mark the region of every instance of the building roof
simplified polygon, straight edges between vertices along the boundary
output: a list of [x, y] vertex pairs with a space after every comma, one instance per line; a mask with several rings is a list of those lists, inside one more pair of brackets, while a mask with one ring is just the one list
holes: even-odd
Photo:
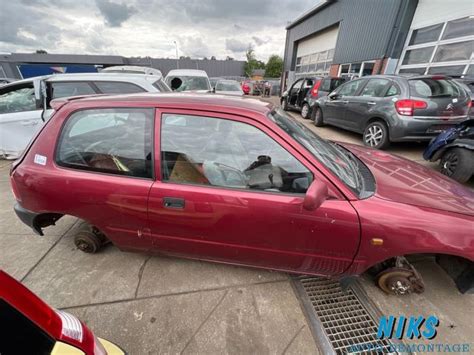
[[286, 27], [287, 30], [291, 28], [300, 23], [309, 17], [312, 16], [334, 1], [335, 0], [322, 0], [318, 3], [312, 8], [298, 17], [289, 24]]

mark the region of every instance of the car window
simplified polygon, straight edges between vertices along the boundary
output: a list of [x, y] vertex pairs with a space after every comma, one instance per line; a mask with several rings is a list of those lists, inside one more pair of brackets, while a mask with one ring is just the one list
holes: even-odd
[[312, 87], [314, 84], [313, 79], [305, 79], [303, 84], [303, 88], [312, 88]]
[[444, 97], [451, 97], [458, 96], [460, 93], [456, 84], [452, 80], [446, 79], [421, 78], [419, 79], [412, 79], [408, 81], [409, 83], [410, 92], [411, 96], [423, 97], [427, 98]]
[[303, 79], [300, 79], [298, 80], [293, 84], [291, 88], [291, 92], [295, 92], [299, 90], [301, 87], [301, 86]]
[[93, 88], [86, 82], [52, 82], [51, 85], [52, 91], [52, 95], [53, 99], [65, 97], [75, 96], [82, 95], [92, 95], [96, 94]]
[[313, 178], [309, 170], [294, 157], [266, 134], [252, 125], [234, 121], [210, 117], [164, 114], [162, 118], [161, 147], [163, 181], [196, 184], [276, 192], [297, 193], [305, 193]]
[[382, 97], [384, 93], [386, 87], [389, 83], [389, 80], [385, 79], [376, 78], [374, 79], [370, 79], [367, 84], [364, 88], [361, 93], [361, 96], [376, 97]]
[[341, 86], [338, 92], [339, 95], [346, 96], [355, 96], [357, 92], [364, 82], [366, 80], [355, 80], [348, 82]]
[[215, 87], [217, 91], [239, 91], [241, 90], [240, 86], [238, 82], [226, 81], [218, 81]]
[[30, 85], [21, 86], [21, 87], [10, 88], [7, 90], [0, 90], [0, 114], [5, 113], [9, 113], [29, 111], [37, 110], [36, 103], [35, 95], [34, 90], [32, 82]]
[[161, 92], [170, 92], [171, 90], [168, 86], [164, 81], [163, 79], [158, 79], [160, 80], [155, 81], [152, 85], [156, 88]]
[[74, 113], [68, 118], [60, 136], [57, 153], [57, 163], [62, 166], [79, 169], [137, 177], [152, 178], [153, 109], [141, 109], [117, 108], [115, 109], [105, 109], [85, 110]]
[[400, 91], [397, 85], [392, 83], [388, 89], [385, 95], [385, 97], [388, 97], [398, 95], [400, 94]]
[[146, 90], [140, 87], [135, 84], [123, 82], [109, 81], [96, 81], [93, 83], [97, 86], [101, 93], [108, 94], [119, 94], [136, 93], [145, 92]]
[[211, 89], [209, 81], [207, 77], [197, 76], [168, 76], [166, 79], [166, 83], [170, 86], [172, 90], [180, 92], [185, 91], [205, 90], [209, 91]]

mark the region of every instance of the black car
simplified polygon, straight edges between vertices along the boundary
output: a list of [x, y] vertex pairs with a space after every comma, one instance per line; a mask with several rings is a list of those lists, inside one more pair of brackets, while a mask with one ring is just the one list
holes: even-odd
[[436, 75], [428, 76], [406, 77], [391, 75], [376, 75], [350, 81], [340, 86], [327, 96], [318, 99], [312, 112], [312, 118], [316, 126], [328, 124], [363, 134], [363, 141], [366, 146], [381, 149], [386, 148], [391, 142], [406, 141], [428, 141], [442, 131], [467, 119], [472, 100], [464, 87], [449, 77]]
[[281, 105], [284, 110], [288, 110], [292, 109], [301, 112], [301, 116], [306, 119], [310, 117], [312, 109], [317, 99], [327, 95], [344, 82], [344, 78], [334, 77], [305, 77], [297, 80], [292, 84], [288, 90], [284, 92], [281, 98]]

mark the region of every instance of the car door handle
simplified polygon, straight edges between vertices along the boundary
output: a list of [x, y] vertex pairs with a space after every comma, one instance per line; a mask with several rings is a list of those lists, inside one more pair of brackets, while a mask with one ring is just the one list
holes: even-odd
[[347, 100], [343, 100], [342, 102], [343, 104], [347, 104], [350, 102]]
[[165, 208], [169, 208], [184, 209], [185, 205], [185, 201], [184, 199], [178, 198], [164, 197], [163, 200], [163, 205]]
[[366, 103], [369, 105], [376, 105], [376, 102], [370, 101]]

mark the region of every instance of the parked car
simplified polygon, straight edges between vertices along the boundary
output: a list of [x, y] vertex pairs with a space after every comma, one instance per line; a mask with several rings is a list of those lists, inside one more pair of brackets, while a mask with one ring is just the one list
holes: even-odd
[[424, 160], [435, 161], [440, 160], [440, 172], [460, 182], [467, 182], [474, 173], [474, 120], [470, 119], [444, 131], [431, 141], [429, 145], [423, 154]]
[[467, 119], [471, 100], [465, 89], [449, 77], [436, 75], [428, 76], [405, 77], [392, 75], [376, 75], [350, 81], [342, 85], [329, 95], [318, 100], [313, 111], [312, 118], [316, 126], [327, 124], [363, 134], [363, 143], [367, 146], [380, 149], [387, 148], [390, 142], [409, 141], [428, 141], [445, 129]]
[[104, 68], [99, 72], [104, 73], [118, 73], [139, 74], [154, 75], [162, 77], [162, 72], [158, 69], [148, 67], [140, 66], [132, 66], [127, 65], [123, 66], [112, 66]]
[[0, 143], [0, 156], [9, 159], [17, 158], [33, 136], [44, 124], [48, 119], [52, 111], [49, 106], [49, 102], [53, 99], [70, 96], [85, 95], [148, 92], [162, 92], [171, 91], [159, 75], [103, 73], [86, 73], [84, 74], [62, 74], [37, 77], [22, 80], [0, 87], [0, 132], [2, 132]]
[[15, 79], [0, 77], [0, 87], [15, 81], [17, 79]]
[[209, 78], [212, 90], [213, 89], [214, 89], [217, 82], [221, 80], [225, 80], [224, 78], [220, 77], [213, 77]]
[[468, 93], [471, 99], [471, 107], [470, 108], [469, 113], [469, 117], [474, 120], [474, 108], [472, 105], [473, 102], [474, 104], [474, 77], [470, 76], [472, 77], [465, 77], [461, 79], [456, 79], [456, 81], [462, 85]]
[[199, 92], [204, 93], [211, 92], [212, 88], [208, 77], [206, 72], [201, 70], [187, 69], [175, 69], [177, 70], [172, 70], [166, 75], [165, 81], [170, 87], [174, 91], [180, 92], [185, 91], [191, 91], [199, 93]]
[[474, 273], [474, 192], [433, 170], [395, 156], [354, 145], [326, 141], [270, 104], [255, 100], [209, 95], [175, 94], [147, 96], [138, 94], [127, 96], [59, 99], [51, 103], [57, 112], [11, 168], [10, 179], [16, 203], [14, 208], [18, 217], [40, 235], [45, 227], [53, 224], [64, 215], [73, 215], [90, 225], [75, 236], [76, 247], [87, 252], [96, 252], [107, 239], [122, 250], [159, 253], [299, 273], [337, 277], [359, 274], [372, 267], [379, 265], [378, 283], [386, 292], [403, 293], [422, 290], [420, 277], [402, 256], [420, 253], [453, 255], [464, 263], [468, 273]]
[[233, 96], [243, 96], [244, 94], [240, 85], [238, 81], [232, 80], [218, 80], [213, 88], [213, 92], [219, 94], [223, 94]]
[[293, 110], [300, 111], [303, 118], [310, 118], [314, 106], [317, 99], [327, 95], [339, 86], [345, 81], [343, 78], [335, 77], [305, 77], [297, 80], [291, 85], [289, 89], [284, 92], [280, 100], [282, 108], [285, 110]]
[[0, 346], [0, 353], [5, 355], [22, 354], [78, 355], [82, 354], [101, 355], [121, 355], [126, 354], [120, 347], [106, 340], [96, 337], [86, 325], [74, 316], [64, 311], [55, 310], [44, 302], [24, 286], [6, 273], [0, 269], [0, 311], [2, 323], [2, 330]]

